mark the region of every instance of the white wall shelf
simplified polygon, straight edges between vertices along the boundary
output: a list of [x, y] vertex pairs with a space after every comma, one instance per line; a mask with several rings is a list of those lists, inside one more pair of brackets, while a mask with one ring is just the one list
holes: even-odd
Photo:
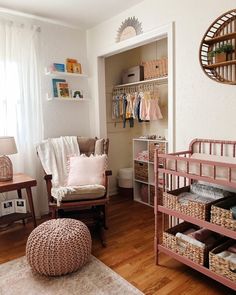
[[82, 102], [89, 102], [90, 100], [91, 99], [81, 98], [82, 99], [76, 98], [69, 98], [71, 97], [67, 98], [53, 97], [47, 97], [47, 100], [50, 101], [67, 101]]
[[115, 88], [120, 88], [125, 87], [138, 85], [150, 83], [156, 82], [162, 84], [167, 84], [168, 82], [168, 78], [167, 76], [165, 77], [156, 78], [152, 79], [146, 80], [130, 83], [117, 85], [113, 87]]
[[[89, 96], [88, 91], [88, 84], [86, 87], [88, 75], [84, 74], [66, 72], [54, 71], [50, 71], [45, 66], [45, 75], [48, 76], [52, 82], [55, 78], [62, 79], [68, 83], [70, 93], [73, 91], [77, 90], [82, 91], [82, 93], [84, 97], [88, 97]], [[53, 87], [52, 88], [53, 85], [51, 83], [51, 88], [46, 95], [46, 99], [49, 101], [64, 101], [69, 102], [67, 101], [81, 102], [90, 101], [90, 99], [86, 98], [76, 98], [72, 97], [72, 96], [67, 98], [61, 97], [57, 97], [53, 96], [55, 95]]]
[[45, 74], [51, 76], [60, 77], [58, 76], [63, 77], [67, 77], [65, 76], [71, 77], [75, 77], [88, 78], [88, 75], [84, 74], [74, 73], [67, 72], [51, 71], [46, 71]]

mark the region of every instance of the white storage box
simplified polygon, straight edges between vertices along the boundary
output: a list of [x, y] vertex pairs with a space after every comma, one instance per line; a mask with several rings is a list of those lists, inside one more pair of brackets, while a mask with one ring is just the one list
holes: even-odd
[[122, 188], [133, 188], [133, 168], [123, 168], [119, 170], [118, 177], [118, 186]]
[[129, 83], [138, 82], [144, 80], [144, 70], [143, 66], [134, 66], [136, 67], [132, 67], [124, 71], [123, 70], [122, 77], [122, 83], [125, 84]]

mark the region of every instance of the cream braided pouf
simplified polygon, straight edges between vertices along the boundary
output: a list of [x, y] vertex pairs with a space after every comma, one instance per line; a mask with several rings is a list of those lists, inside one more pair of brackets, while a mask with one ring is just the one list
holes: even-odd
[[26, 254], [27, 260], [32, 269], [37, 272], [49, 276], [57, 276], [62, 275], [76, 271], [88, 261], [91, 253], [91, 238], [89, 230], [85, 224], [80, 221], [73, 219], [65, 218], [63, 219], [53, 219], [43, 223], [33, 230], [28, 239], [26, 247]]

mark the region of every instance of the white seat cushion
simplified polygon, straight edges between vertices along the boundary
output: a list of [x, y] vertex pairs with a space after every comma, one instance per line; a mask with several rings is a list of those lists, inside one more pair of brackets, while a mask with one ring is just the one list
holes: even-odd
[[99, 198], [104, 197], [106, 190], [104, 186], [102, 185], [94, 184], [96, 185], [85, 185], [76, 187], [75, 191], [72, 192], [65, 195], [65, 196], [63, 199], [63, 201], [67, 201], [86, 200], [98, 199]]

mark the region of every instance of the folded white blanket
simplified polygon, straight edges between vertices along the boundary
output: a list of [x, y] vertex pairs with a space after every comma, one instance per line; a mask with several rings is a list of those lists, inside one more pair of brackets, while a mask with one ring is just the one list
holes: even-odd
[[67, 170], [67, 162], [70, 156], [80, 155], [79, 147], [76, 136], [63, 136], [65, 137], [54, 138], [48, 139], [39, 144], [36, 148], [43, 167], [46, 174], [52, 174], [52, 188], [51, 192], [52, 196], [56, 198], [58, 203], [59, 204], [62, 199], [66, 194], [75, 190], [75, 187], [68, 187], [67, 184], [68, 171]]
[[231, 269], [235, 271], [236, 269], [236, 254], [228, 251], [225, 251], [221, 252], [217, 254], [216, 255], [220, 257], [225, 259], [225, 260], [230, 262], [231, 266]]
[[[181, 239], [191, 244], [201, 248], [205, 248], [205, 244], [191, 237], [186, 235], [179, 232], [176, 235], [176, 237]], [[183, 247], [185, 247], [185, 245], [183, 242], [182, 244], [180, 240], [179, 242], [179, 245]]]

